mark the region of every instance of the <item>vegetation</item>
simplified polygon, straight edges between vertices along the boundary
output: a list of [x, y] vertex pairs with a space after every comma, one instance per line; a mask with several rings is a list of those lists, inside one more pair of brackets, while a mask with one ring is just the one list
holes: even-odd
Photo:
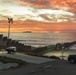
[[46, 58], [57, 59], [61, 59], [59, 57], [55, 56], [49, 56], [51, 57], [47, 56], [40, 56]]
[[56, 50], [58, 51], [62, 49], [62, 44], [58, 43], [56, 45]]
[[0, 56], [0, 61], [3, 63], [18, 63], [19, 66], [25, 65], [26, 63], [26, 62], [19, 59], [12, 58], [4, 56]]
[[55, 56], [51, 56], [48, 58], [55, 59], [60, 59], [60, 58]]

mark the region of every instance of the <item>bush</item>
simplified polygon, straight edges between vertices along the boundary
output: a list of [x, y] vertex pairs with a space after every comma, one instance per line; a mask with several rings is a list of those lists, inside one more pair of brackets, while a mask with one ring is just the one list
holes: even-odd
[[62, 44], [58, 43], [56, 45], [56, 50], [58, 51], [62, 49]]
[[55, 59], [60, 59], [60, 58], [55, 56], [51, 56], [48, 58]]

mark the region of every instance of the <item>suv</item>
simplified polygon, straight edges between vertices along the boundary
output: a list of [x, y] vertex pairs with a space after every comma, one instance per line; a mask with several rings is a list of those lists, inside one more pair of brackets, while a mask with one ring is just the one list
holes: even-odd
[[6, 47], [6, 52], [7, 50], [9, 54], [12, 53], [16, 52], [16, 47], [12, 46], [7, 48]]
[[69, 55], [68, 60], [70, 63], [76, 63], [76, 55]]

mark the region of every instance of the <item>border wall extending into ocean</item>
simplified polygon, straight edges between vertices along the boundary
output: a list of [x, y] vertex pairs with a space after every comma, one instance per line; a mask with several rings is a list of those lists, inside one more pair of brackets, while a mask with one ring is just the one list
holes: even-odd
[[30, 52], [31, 50], [31, 46], [28, 46], [18, 42], [18, 41], [10, 39], [8, 39], [8, 38], [3, 36], [3, 34], [0, 34], [0, 49], [6, 49], [7, 47], [7, 42], [9, 42], [9, 46], [13, 46], [17, 47], [17, 51], [20, 52]]

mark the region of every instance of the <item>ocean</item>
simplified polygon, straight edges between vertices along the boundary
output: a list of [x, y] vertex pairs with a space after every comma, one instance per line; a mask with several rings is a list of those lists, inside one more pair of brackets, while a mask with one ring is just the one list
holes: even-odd
[[[71, 42], [76, 41], [76, 32], [47, 32], [49, 33], [42, 32], [44, 33], [40, 32], [35, 32], [29, 33], [25, 33], [19, 32], [21, 33], [16, 33], [12, 32], [14, 33], [10, 33], [10, 37], [11, 39], [19, 41], [21, 43], [22, 43], [26, 45], [39, 46], [45, 46], [53, 44], [60, 43]], [[7, 36], [9, 34], [7, 33], [0, 33], [1, 34], [3, 34], [3, 36]]]

